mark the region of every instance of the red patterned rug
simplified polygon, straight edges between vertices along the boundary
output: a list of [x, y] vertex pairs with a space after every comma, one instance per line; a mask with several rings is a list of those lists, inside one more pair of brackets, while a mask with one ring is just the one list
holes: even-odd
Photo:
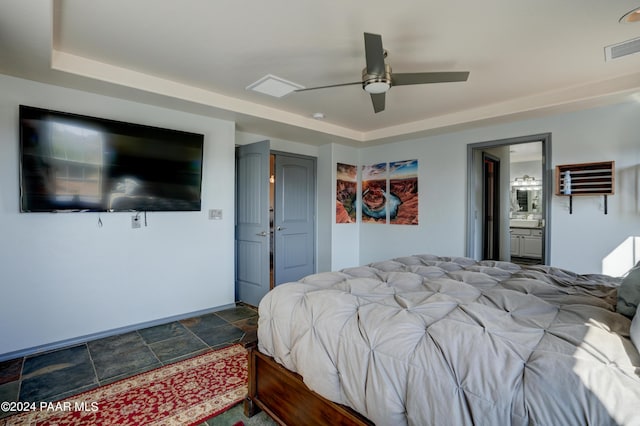
[[240, 345], [234, 345], [172, 364], [100, 387], [60, 401], [51, 403], [37, 403], [33, 410], [6, 418], [8, 425], [154, 425], [158, 426], [181, 425], [196, 425], [226, 410], [242, 400], [247, 394], [248, 367], [248, 352]]

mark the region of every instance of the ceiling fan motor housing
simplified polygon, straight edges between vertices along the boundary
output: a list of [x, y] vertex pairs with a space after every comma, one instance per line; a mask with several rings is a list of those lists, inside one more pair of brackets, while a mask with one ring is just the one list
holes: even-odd
[[385, 70], [383, 75], [368, 74], [366, 68], [363, 69], [362, 74], [362, 85], [363, 89], [369, 93], [374, 94], [378, 94], [387, 92], [390, 88], [392, 84], [391, 75], [391, 68], [389, 64], [385, 64]]
[[454, 82], [467, 80], [469, 72], [435, 72], [399, 73], [392, 77], [391, 67], [385, 61], [388, 52], [383, 48], [381, 35], [364, 32], [366, 66], [362, 73], [362, 82], [353, 82], [299, 89], [295, 92], [342, 86], [361, 84], [363, 89], [370, 95], [375, 114], [385, 110], [385, 99], [386, 93], [393, 86]]

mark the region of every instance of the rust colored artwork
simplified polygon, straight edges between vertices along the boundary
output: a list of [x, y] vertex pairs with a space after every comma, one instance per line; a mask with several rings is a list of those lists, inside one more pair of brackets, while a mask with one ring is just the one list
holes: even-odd
[[389, 164], [390, 175], [389, 186], [389, 204], [390, 224], [414, 225], [418, 225], [418, 176], [417, 174], [418, 160], [407, 160], [403, 161], [393, 162]]
[[357, 176], [357, 166], [339, 163], [337, 163], [336, 186], [336, 223], [356, 223], [356, 217]]

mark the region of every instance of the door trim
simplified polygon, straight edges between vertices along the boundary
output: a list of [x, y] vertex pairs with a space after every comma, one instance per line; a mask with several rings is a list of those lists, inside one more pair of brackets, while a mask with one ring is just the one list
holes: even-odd
[[478, 171], [474, 159], [474, 152], [485, 149], [523, 143], [542, 142], [543, 195], [544, 203], [543, 218], [545, 222], [543, 252], [542, 258], [545, 264], [549, 265], [551, 258], [550, 242], [551, 230], [551, 209], [553, 189], [553, 173], [551, 157], [552, 149], [552, 137], [551, 132], [531, 135], [467, 144], [467, 204], [466, 227], [466, 241], [465, 256], [475, 258], [476, 234], [476, 195], [474, 189], [474, 179]]
[[[483, 167], [482, 172], [482, 185], [483, 189], [482, 200], [482, 231], [483, 239], [482, 250], [484, 259], [499, 260], [501, 252], [500, 237], [500, 225], [499, 221], [500, 215], [500, 192], [501, 188], [500, 181], [500, 159], [483, 151], [482, 156]], [[487, 172], [487, 167], [488, 163], [493, 164], [493, 175], [489, 176]], [[488, 221], [492, 222], [489, 228]], [[489, 221], [489, 215], [492, 217]], [[487, 202], [491, 200], [490, 204]]]

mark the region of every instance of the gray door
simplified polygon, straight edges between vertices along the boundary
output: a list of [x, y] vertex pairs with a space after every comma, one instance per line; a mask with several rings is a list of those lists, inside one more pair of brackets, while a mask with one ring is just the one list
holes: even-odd
[[275, 285], [296, 280], [315, 272], [315, 161], [310, 158], [276, 154], [275, 165], [275, 182], [274, 235], [275, 240], [274, 261]]
[[269, 180], [270, 166], [269, 162], [270, 148], [269, 140], [248, 145], [240, 146], [237, 151], [236, 168], [236, 300], [242, 301], [257, 307], [261, 299], [270, 290], [270, 263]]

